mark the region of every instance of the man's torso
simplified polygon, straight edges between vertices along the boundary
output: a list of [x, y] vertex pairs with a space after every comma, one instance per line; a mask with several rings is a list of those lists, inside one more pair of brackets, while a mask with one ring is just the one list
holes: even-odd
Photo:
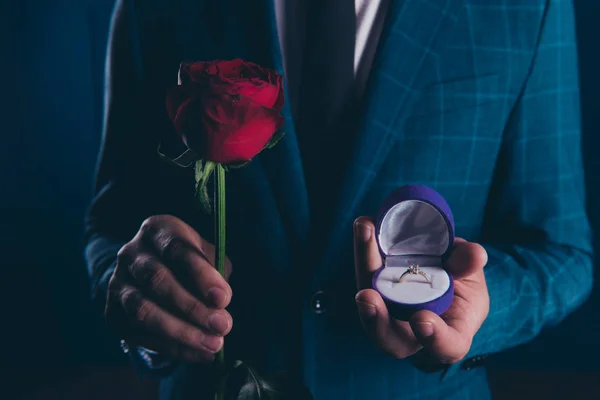
[[[374, 215], [383, 199], [397, 186], [415, 182], [430, 186], [441, 192], [453, 209], [457, 235], [474, 241], [480, 236], [488, 197], [503, 142], [504, 129], [526, 79], [534, 54], [545, 2], [541, 0], [507, 2], [483, 0], [391, 1], [360, 114], [356, 152], [346, 169], [340, 198], [331, 209], [335, 222], [324, 254], [313, 255], [310, 231], [320, 227], [306, 225], [307, 211], [294, 146], [293, 125], [288, 117], [286, 129], [293, 128], [285, 143], [259, 156], [250, 166], [228, 174], [228, 253], [234, 265], [232, 314], [236, 325], [227, 343], [228, 352], [266, 368], [299, 368], [317, 399], [464, 399], [479, 393], [477, 400], [488, 396], [483, 371], [466, 371], [450, 382], [440, 380], [439, 374], [427, 374], [416, 370], [407, 360], [391, 360], [371, 345], [360, 329], [353, 300], [355, 289], [352, 262], [351, 220], [358, 215]], [[155, 110], [164, 105], [163, 88], [175, 82], [179, 61], [242, 57], [272, 66], [273, 43], [270, 13], [237, 0], [229, 2], [198, 2], [192, 6], [175, 1], [165, 10], [150, 3], [140, 6], [141, 54], [149, 68], [144, 75], [151, 92], [147, 100]], [[186, 185], [192, 175], [165, 164], [161, 178]], [[212, 237], [212, 220], [201, 218], [200, 211], [187, 217], [205, 237]], [[327, 305], [325, 312], [316, 312], [316, 301]]]

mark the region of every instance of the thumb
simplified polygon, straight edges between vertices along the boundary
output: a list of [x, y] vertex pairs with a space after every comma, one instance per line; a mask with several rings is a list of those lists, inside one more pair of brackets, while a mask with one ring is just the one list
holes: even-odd
[[482, 270], [486, 264], [488, 258], [487, 253], [483, 247], [477, 243], [469, 242], [460, 238], [457, 238], [454, 244], [452, 253], [446, 264], [447, 269], [451, 272], [454, 278], [459, 279], [469, 277]]
[[382, 266], [382, 260], [375, 236], [375, 227], [372, 219], [368, 217], [360, 217], [354, 221], [354, 250], [355, 270], [357, 285], [359, 290], [371, 287], [371, 281], [373, 273]]

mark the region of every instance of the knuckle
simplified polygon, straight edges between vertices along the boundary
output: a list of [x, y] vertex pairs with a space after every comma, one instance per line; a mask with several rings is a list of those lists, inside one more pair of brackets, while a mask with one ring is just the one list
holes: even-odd
[[184, 314], [186, 318], [196, 320], [200, 319], [201, 310], [200, 303], [200, 302], [193, 300], [186, 308]]
[[134, 310], [134, 316], [137, 322], [144, 322], [147, 318], [150, 312], [152, 307], [151, 303], [147, 300], [140, 300]]
[[200, 249], [203, 254], [214, 254], [215, 250], [215, 245], [210, 242], [199, 236], [198, 235], [198, 240]]
[[120, 301], [126, 311], [130, 309], [134, 306], [135, 299], [135, 293], [134, 289], [130, 288], [125, 288], [127, 289], [123, 289], [120, 293]]
[[164, 233], [170, 231], [172, 226], [177, 225], [177, 218], [169, 215], [155, 215], [149, 217], [143, 221], [140, 227], [139, 232], [142, 237], [154, 237], [159, 236]]
[[170, 235], [163, 240], [161, 251], [163, 257], [173, 260], [181, 261], [185, 259], [188, 248], [189, 247], [185, 241], [179, 237], [174, 235]]
[[153, 273], [154, 267], [149, 256], [138, 255], [129, 266], [129, 271], [134, 280], [143, 282], [147, 279], [147, 277]]
[[141, 225], [137, 236], [142, 243], [149, 245], [154, 248], [157, 238], [160, 238], [165, 235], [165, 225], [162, 216], [153, 216], [146, 219]]
[[155, 262], [153, 258], [149, 256], [138, 256], [130, 266], [130, 272], [132, 277], [142, 286], [154, 292], [160, 292], [163, 288], [162, 283], [169, 273], [169, 271]]
[[117, 258], [118, 264], [123, 264], [123, 263], [127, 264], [131, 262], [135, 258], [136, 248], [135, 250], [135, 245], [131, 242], [130, 242], [121, 247], [117, 254]]
[[162, 219], [160, 216], [150, 216], [143, 221], [140, 228], [140, 232], [147, 233], [147, 232], [151, 232], [155, 230], [161, 225]]
[[163, 294], [166, 292], [165, 287], [162, 283], [169, 273], [169, 271], [165, 268], [155, 268], [153, 272], [150, 276], [148, 286], [151, 291], [157, 293]]
[[144, 322], [151, 311], [152, 305], [148, 300], [142, 298], [136, 290], [128, 288], [121, 292], [121, 302], [126, 313], [132, 316], [136, 321], [140, 322]]
[[119, 301], [125, 313], [128, 315], [132, 314], [135, 310], [137, 301], [133, 289], [123, 289], [119, 294]]

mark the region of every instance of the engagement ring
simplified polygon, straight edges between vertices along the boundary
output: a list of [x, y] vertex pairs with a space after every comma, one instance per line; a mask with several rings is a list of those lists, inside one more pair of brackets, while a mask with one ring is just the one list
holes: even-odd
[[418, 265], [410, 265], [408, 269], [402, 274], [398, 280], [398, 283], [401, 283], [404, 278], [408, 275], [420, 275], [424, 277], [429, 284], [431, 284], [432, 283], [430, 278], [425, 272], [420, 270]]

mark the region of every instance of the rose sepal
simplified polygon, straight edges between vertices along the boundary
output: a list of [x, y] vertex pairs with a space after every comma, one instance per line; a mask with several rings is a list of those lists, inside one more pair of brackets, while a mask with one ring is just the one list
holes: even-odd
[[237, 169], [242, 168], [248, 165], [252, 162], [252, 160], [248, 160], [248, 161], [242, 163], [232, 164], [228, 164], [224, 165], [225, 170], [228, 171], [233, 169]]
[[212, 213], [212, 208], [209, 195], [207, 188], [208, 182], [215, 170], [218, 164], [211, 161], [197, 160], [195, 166], [195, 183], [196, 181], [195, 193], [198, 198], [203, 209], [208, 213]]
[[280, 131], [282, 132], [277, 132], [265, 146], [263, 149], [263, 150], [272, 148], [284, 137], [285, 133], [286, 132]]
[[193, 151], [189, 148], [182, 153], [178, 157], [172, 158], [163, 153], [161, 149], [163, 143], [159, 143], [157, 150], [157, 153], [161, 159], [162, 159], [173, 165], [184, 168], [190, 167], [193, 163], [199, 159], [198, 155]]

